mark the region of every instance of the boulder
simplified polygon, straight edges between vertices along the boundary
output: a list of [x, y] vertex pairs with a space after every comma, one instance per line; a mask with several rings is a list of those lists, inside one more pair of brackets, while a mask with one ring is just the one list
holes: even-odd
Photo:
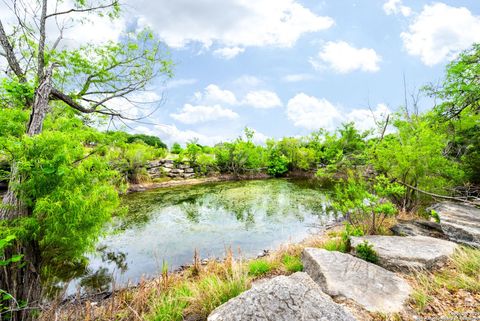
[[196, 175], [193, 173], [186, 173], [181, 176], [186, 179], [191, 178], [192, 178]]
[[440, 220], [440, 225], [444, 233], [453, 241], [471, 246], [480, 248], [480, 209], [467, 205], [449, 202], [444, 202], [433, 205], [430, 209], [436, 211]]
[[192, 168], [186, 168], [184, 169], [185, 173], [194, 173], [194, 169]]
[[164, 168], [170, 168], [170, 169], [174, 168], [174, 166], [173, 162], [169, 163], [166, 162], [166, 163], [161, 166]]
[[340, 321], [352, 321], [356, 320], [344, 307], [334, 302], [331, 298], [321, 291], [320, 287], [306, 274], [301, 272], [297, 272], [289, 277], [283, 276], [279, 276], [254, 286], [249, 290], [230, 300], [226, 303], [214, 310], [207, 319], [209, 321], [267, 321], [271, 320], [280, 321], [312, 321], [317, 320]]
[[378, 264], [387, 269], [393, 271], [409, 272], [426, 269], [432, 269], [442, 267], [458, 246], [454, 243], [449, 241], [423, 236], [408, 236], [404, 237], [398, 236], [387, 236], [371, 235], [373, 236], [353, 237], [350, 238], [351, 247], [353, 248], [353, 253], [355, 253], [355, 247], [367, 241], [374, 249], [379, 259]]
[[172, 174], [182, 174], [185, 172], [181, 169], [173, 169], [169, 172]]
[[426, 236], [443, 239], [448, 239], [447, 235], [444, 234], [441, 227], [439, 223], [423, 220], [398, 220], [398, 223], [393, 226], [390, 230], [397, 236]]
[[333, 252], [322, 249], [314, 248], [307, 248], [303, 250], [302, 258], [304, 269], [311, 277], [322, 289], [326, 293], [334, 297], [340, 297], [349, 299], [364, 307], [367, 310], [372, 312], [391, 313], [402, 311], [412, 289], [407, 282], [393, 273], [379, 266], [365, 261], [348, 254], [337, 252]]

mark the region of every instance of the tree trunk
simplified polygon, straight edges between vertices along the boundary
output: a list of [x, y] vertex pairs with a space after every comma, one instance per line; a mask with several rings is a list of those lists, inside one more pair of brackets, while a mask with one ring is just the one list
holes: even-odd
[[[37, 240], [31, 239], [28, 240], [17, 240], [13, 247], [8, 248], [5, 254], [6, 258], [19, 254], [23, 255], [22, 262], [24, 265], [20, 268], [17, 263], [8, 265], [2, 268], [0, 280], [0, 288], [8, 292], [15, 299], [10, 301], [10, 307], [13, 312], [10, 320], [15, 321], [25, 321], [34, 319], [32, 311], [24, 308], [33, 307], [37, 306], [41, 303], [42, 287], [40, 276], [41, 262], [41, 255]], [[54, 66], [53, 65], [46, 69], [45, 74], [36, 91], [29, 123], [26, 132], [30, 137], [41, 133], [43, 126], [44, 120], [49, 110], [49, 98], [52, 88], [52, 74]], [[3, 199], [3, 203], [0, 209], [0, 220], [12, 220], [30, 216], [32, 213], [32, 208], [28, 208], [20, 199], [15, 187], [23, 181], [18, 169], [17, 163], [13, 162], [11, 169], [11, 175], [8, 190]], [[0, 315], [0, 320], [5, 319]]]

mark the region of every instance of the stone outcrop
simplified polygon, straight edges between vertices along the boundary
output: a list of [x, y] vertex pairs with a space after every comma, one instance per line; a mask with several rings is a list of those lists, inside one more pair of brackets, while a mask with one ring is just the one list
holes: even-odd
[[351, 247], [353, 248], [353, 253], [355, 253], [354, 248], [366, 241], [371, 244], [379, 259], [378, 264], [388, 270], [406, 272], [425, 269], [432, 269], [442, 267], [458, 246], [454, 243], [449, 241], [423, 236], [409, 236], [405, 237], [397, 236], [385, 236], [371, 235], [373, 236], [353, 237], [350, 238]]
[[267, 321], [271, 320], [280, 321], [314, 321], [318, 320], [339, 321], [352, 321], [356, 320], [344, 307], [334, 302], [331, 298], [321, 291], [320, 287], [305, 273], [299, 272], [289, 277], [283, 276], [279, 276], [255, 286], [251, 289], [230, 300], [213, 311], [208, 318], [208, 321]]
[[186, 162], [177, 164], [170, 160], [160, 160], [152, 161], [147, 164], [147, 171], [149, 175], [152, 179], [164, 177], [167, 177], [179, 179], [184, 178], [182, 179], [193, 178], [195, 175], [195, 170]]
[[369, 311], [373, 312], [392, 313], [403, 310], [404, 303], [408, 299], [411, 289], [407, 282], [393, 273], [381, 267], [365, 261], [348, 254], [337, 252], [331, 252], [323, 249], [313, 248], [307, 248], [303, 250], [302, 259], [304, 265], [304, 269], [321, 288], [324, 292], [334, 297], [343, 297], [354, 301]]
[[444, 234], [441, 227], [439, 223], [423, 220], [398, 220], [397, 224], [394, 225], [391, 229], [394, 235], [401, 236], [425, 236], [437, 238], [442, 239], [448, 239], [448, 236]]
[[436, 204], [429, 209], [436, 211], [440, 220], [440, 225], [443, 232], [447, 235], [450, 240], [471, 246], [480, 248], [480, 209], [467, 205], [449, 202], [445, 202]]

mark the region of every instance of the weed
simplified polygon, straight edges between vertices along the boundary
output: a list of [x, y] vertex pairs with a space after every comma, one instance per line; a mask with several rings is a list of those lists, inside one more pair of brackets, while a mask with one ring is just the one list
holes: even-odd
[[286, 254], [282, 257], [282, 262], [286, 270], [290, 272], [295, 272], [302, 271], [303, 269], [303, 265], [301, 259], [297, 256], [293, 256]]
[[363, 243], [356, 246], [355, 251], [357, 256], [362, 259], [368, 262], [375, 263], [379, 262], [378, 261], [378, 256], [374, 249], [373, 250], [373, 246], [366, 241], [363, 242]]
[[251, 261], [248, 265], [249, 275], [256, 276], [260, 276], [266, 274], [272, 270], [272, 264], [267, 261], [262, 259], [258, 259], [258, 260]]

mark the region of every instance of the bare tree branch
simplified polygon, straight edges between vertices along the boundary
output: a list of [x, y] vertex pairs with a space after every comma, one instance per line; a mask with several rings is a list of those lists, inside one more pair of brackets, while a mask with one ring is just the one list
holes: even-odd
[[77, 9], [73, 8], [65, 11], [52, 13], [52, 14], [45, 15], [47, 19], [56, 16], [68, 14], [73, 13], [79, 13], [90, 12], [98, 10], [110, 8], [119, 4], [119, 2], [118, 1], [114, 1], [110, 3], [111, 4], [96, 6], [98, 7], [93, 7], [82, 9]]

